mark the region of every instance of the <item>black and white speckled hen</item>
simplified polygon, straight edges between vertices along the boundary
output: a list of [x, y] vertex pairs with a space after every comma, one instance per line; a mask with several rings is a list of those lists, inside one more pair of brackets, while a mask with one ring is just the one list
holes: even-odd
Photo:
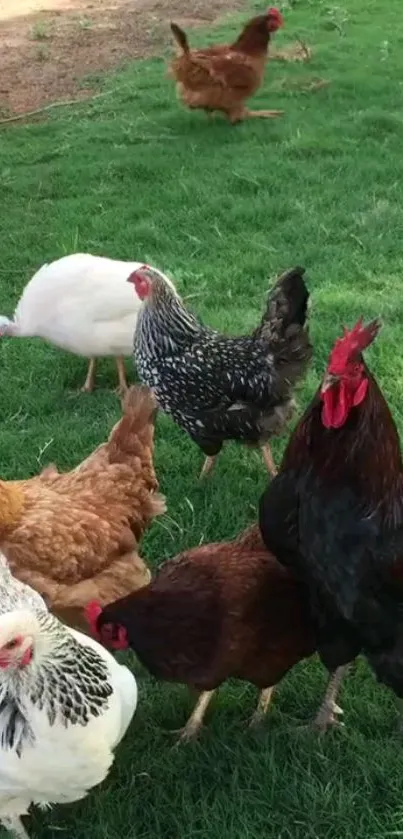
[[0, 823], [19, 839], [29, 839], [21, 819], [33, 804], [43, 807], [55, 803], [67, 803], [83, 799], [90, 789], [104, 780], [113, 762], [113, 752], [127, 730], [137, 704], [137, 688], [135, 678], [126, 667], [118, 664], [110, 653], [92, 638], [65, 626], [49, 613], [42, 597], [27, 585], [16, 580], [11, 574], [4, 556], [0, 553]]
[[282, 274], [269, 294], [266, 309], [260, 324], [250, 336], [229, 337], [203, 325], [185, 306], [175, 290], [160, 273], [146, 265], [131, 274], [129, 278], [144, 305], [138, 318], [134, 341], [135, 362], [141, 379], [154, 391], [158, 404], [199, 446], [207, 457], [201, 474], [208, 474], [226, 439], [260, 446], [269, 472], [275, 474], [276, 470], [268, 441], [271, 436], [279, 433], [291, 415], [294, 406], [293, 387], [306, 371], [311, 357], [311, 349], [306, 322], [309, 293], [303, 279], [304, 269], [297, 267]]

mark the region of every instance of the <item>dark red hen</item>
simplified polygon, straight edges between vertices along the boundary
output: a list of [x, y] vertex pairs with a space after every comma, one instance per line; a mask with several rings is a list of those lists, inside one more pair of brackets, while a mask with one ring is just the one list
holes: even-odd
[[[131, 647], [145, 667], [158, 679], [181, 682], [202, 694], [184, 730], [184, 739], [194, 736], [199, 729], [208, 704], [215, 689], [230, 677], [246, 680], [254, 684], [261, 692], [258, 707], [253, 718], [254, 723], [260, 721], [266, 714], [273, 688], [294, 664], [316, 651], [304, 590], [293, 576], [264, 548], [258, 527], [254, 526], [233, 542], [211, 544], [189, 550], [164, 563], [151, 583], [142, 589], [105, 607], [97, 618], [95, 630], [98, 638], [110, 647], [124, 633]], [[324, 705], [317, 717], [317, 727], [323, 727], [324, 709], [331, 708], [331, 713], [326, 715], [326, 724], [337, 722], [336, 715], [340, 710], [335, 704], [337, 686], [332, 682], [329, 686]]]

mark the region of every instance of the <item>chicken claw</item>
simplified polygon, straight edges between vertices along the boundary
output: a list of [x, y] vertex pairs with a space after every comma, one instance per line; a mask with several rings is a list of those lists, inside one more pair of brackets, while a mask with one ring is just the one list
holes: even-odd
[[323, 703], [315, 719], [310, 725], [310, 729], [320, 734], [324, 734], [330, 727], [337, 727], [339, 728], [344, 727], [344, 724], [339, 718], [344, 712], [335, 702], [331, 701], [327, 703]]
[[215, 690], [201, 692], [195, 707], [184, 728], [171, 732], [180, 735], [178, 739], [177, 745], [180, 743], [186, 743], [196, 739], [199, 735], [207, 708], [215, 691]]
[[343, 714], [343, 711], [336, 703], [337, 696], [342, 682], [349, 668], [349, 665], [337, 667], [331, 674], [328, 683], [323, 701], [315, 719], [310, 726], [311, 729], [320, 733], [325, 733], [330, 726], [343, 727], [344, 723], [337, 718]]

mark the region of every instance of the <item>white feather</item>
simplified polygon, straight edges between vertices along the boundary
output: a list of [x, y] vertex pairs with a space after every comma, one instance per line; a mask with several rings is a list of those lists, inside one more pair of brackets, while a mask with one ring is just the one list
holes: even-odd
[[126, 667], [119, 665], [107, 651], [86, 636], [70, 630], [81, 643], [94, 646], [107, 662], [110, 680], [113, 689], [108, 708], [98, 717], [94, 716], [86, 726], [79, 725], [66, 727], [56, 721], [52, 727], [45, 712], [29, 703], [29, 698], [25, 697], [26, 707], [29, 711], [29, 721], [36, 740], [32, 745], [25, 745], [20, 757], [12, 750], [0, 750], [0, 818], [25, 815], [32, 805], [46, 806], [50, 804], [74, 802], [86, 796], [89, 790], [104, 780], [113, 762], [115, 749], [126, 732], [137, 706], [137, 686], [134, 676]]
[[[0, 332], [20, 337], [40, 337], [61, 348], [86, 357], [117, 356], [130, 356], [133, 350], [133, 338], [137, 319], [142, 303], [136, 294], [133, 285], [126, 282], [131, 272], [142, 266], [143, 262], [127, 262], [86, 254], [77, 253], [69, 255], [41, 267], [27, 284], [16, 307], [13, 322], [0, 315]], [[173, 284], [165, 277], [168, 283]]]
[[[9, 572], [4, 556], [1, 556], [0, 566], [2, 590], [2, 601], [0, 611], [0, 646], [2, 650], [8, 640], [18, 634], [34, 645], [34, 657], [25, 670], [18, 691], [18, 704], [33, 733], [32, 740], [26, 739], [19, 756], [16, 749], [3, 744], [0, 748], [0, 821], [17, 820], [29, 811], [31, 804], [42, 806], [76, 801], [84, 797], [90, 789], [104, 780], [113, 762], [113, 752], [127, 730], [137, 705], [137, 685], [134, 677], [127, 667], [118, 664], [112, 655], [92, 638], [62, 625], [54, 618], [41, 615], [47, 612], [44, 602], [25, 584], [17, 582]], [[107, 665], [107, 680], [112, 688], [107, 705], [100, 710], [99, 716], [91, 715], [87, 724], [64, 724], [60, 715], [51, 726], [46, 708], [41, 709], [39, 702], [33, 703], [30, 697], [36, 678], [40, 673], [41, 661], [51, 658], [55, 634], [63, 639], [72, 635], [80, 645], [93, 648]], [[7, 692], [13, 684], [13, 674], [9, 675], [7, 669], [0, 669], [0, 697], [5, 698], [0, 716], [0, 744], [7, 717]]]

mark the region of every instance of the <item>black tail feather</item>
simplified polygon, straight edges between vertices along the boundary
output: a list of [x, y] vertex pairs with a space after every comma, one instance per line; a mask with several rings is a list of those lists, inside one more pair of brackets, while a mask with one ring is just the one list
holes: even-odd
[[170, 27], [173, 35], [177, 43], [184, 53], [187, 54], [189, 53], [189, 46], [186, 34], [177, 24], [171, 22]]
[[292, 324], [297, 324], [303, 327], [306, 321], [308, 308], [309, 292], [303, 278], [305, 273], [305, 267], [297, 266], [292, 269], [284, 273], [277, 281], [276, 285], [269, 296], [268, 309], [272, 307], [269, 305], [274, 303], [282, 297], [287, 302], [287, 310], [284, 314], [283, 324], [285, 329]]

